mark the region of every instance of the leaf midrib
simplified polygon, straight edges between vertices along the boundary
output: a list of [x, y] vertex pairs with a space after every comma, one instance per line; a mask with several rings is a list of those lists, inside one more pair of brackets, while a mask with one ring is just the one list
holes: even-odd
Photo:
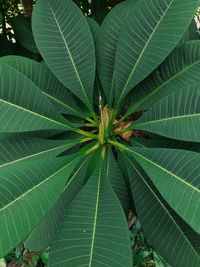
[[60, 172], [64, 170], [66, 168], [76, 160], [77, 160], [76, 158], [74, 159], [69, 163], [51, 175], [49, 176], [45, 179], [24, 193], [17, 197], [17, 198], [10, 202], [6, 205], [4, 207], [0, 208], [0, 212], [1, 212], [6, 209], [12, 205], [17, 201], [24, 198], [25, 196], [33, 191], [39, 187], [43, 184], [45, 183]]
[[170, 82], [175, 79], [180, 75], [187, 71], [188, 69], [192, 68], [192, 67], [200, 62], [200, 59], [195, 62], [182, 69], [182, 70], [174, 75], [169, 79], [167, 80], [159, 86], [148, 95], [140, 101], [134, 106], [134, 109], [138, 108], [138, 106], [140, 106], [142, 104], [153, 95], [163, 87]]
[[[21, 161], [25, 160], [29, 158], [37, 156], [45, 153], [48, 152], [61, 148], [62, 148], [69, 145], [70, 144], [63, 144], [65, 145], [55, 147], [50, 149], [44, 150], [37, 153], [32, 154], [18, 159], [5, 163], [1, 165], [0, 164], [0, 168], [13, 164], [14, 164]], [[76, 144], [76, 142], [73, 143]], [[73, 144], [72, 142], [71, 144]]]
[[0, 99], [0, 102], [4, 103], [4, 104], [12, 106], [16, 108], [24, 111], [28, 113], [32, 113], [31, 114], [46, 120], [48, 120], [56, 124], [58, 124], [67, 129], [72, 129], [72, 128], [64, 124], [49, 118], [42, 115], [38, 113], [32, 111], [25, 108], [12, 103], [4, 100], [2, 99]]
[[69, 48], [62, 31], [60, 27], [59, 23], [56, 17], [50, 4], [48, 0], [47, 0], [48, 2], [49, 7], [55, 21], [59, 31], [64, 43], [68, 53], [73, 67], [75, 71], [77, 77], [80, 84], [81, 89], [84, 95], [87, 102], [88, 107], [90, 108], [90, 103], [88, 99], [87, 95], [85, 91], [85, 89], [80, 78], [79, 74], [74, 61]]
[[134, 154], [135, 154], [144, 160], [148, 162], [154, 166], [161, 170], [169, 175], [170, 175], [176, 179], [180, 182], [191, 188], [193, 190], [198, 191], [196, 192], [200, 193], [200, 190], [187, 182], [180, 177], [174, 174], [170, 171], [169, 171], [161, 166], [152, 161], [144, 156], [143, 156], [135, 151], [132, 150], [128, 148], [125, 148], [125, 150], [126, 150]]
[[47, 93], [43, 91], [41, 92], [44, 94], [55, 101], [56, 102], [60, 103], [59, 104], [64, 106], [69, 109], [73, 111], [75, 113], [80, 115], [78, 116], [83, 115], [81, 114], [75, 109], [70, 106], [69, 106], [65, 103], [54, 97], [55, 96], [50, 95]]
[[63, 192], [66, 190], [75, 178], [78, 173], [85, 163], [86, 163], [87, 159], [88, 158], [86, 158], [75, 172], [72, 176], [68, 183], [66, 185], [63, 189]]
[[158, 120], [154, 120], [146, 122], [140, 123], [137, 124], [137, 122], [134, 126], [134, 128], [137, 127], [135, 128], [149, 124], [159, 123], [160, 122], [173, 120], [187, 118], [193, 117], [197, 117], [200, 116], [200, 113], [196, 113], [194, 114], [190, 114], [184, 115], [165, 118], [163, 118]]
[[138, 171], [128, 157], [127, 158], [128, 160], [132, 166], [138, 174], [149, 189], [153, 195], [157, 200], [166, 212], [182, 234], [187, 243], [188, 243], [197, 256], [199, 257], [199, 255], [192, 245], [189, 241], [189, 239], [187, 238], [182, 230], [171, 215], [167, 208], [165, 208], [164, 204], [163, 204], [151, 188], [143, 177]]
[[172, 0], [158, 22], [156, 26], [149, 37], [149, 38], [146, 43], [135, 64], [134, 67], [131, 72], [123, 89], [122, 88], [121, 96], [121, 97], [120, 97], [118, 102], [120, 103], [122, 97], [123, 97], [124, 91], [125, 91], [132, 76], [138, 64], [138, 63], [142, 57], [146, 49], [146, 48], [150, 42], [154, 35], [154, 34], [159, 26], [160, 26], [160, 24], [166, 14], [174, 1]]
[[97, 190], [96, 201], [95, 210], [94, 223], [92, 239], [91, 249], [90, 252], [89, 267], [92, 267], [92, 262], [94, 247], [95, 237], [96, 233], [97, 221], [98, 212], [99, 204], [100, 193], [101, 179], [102, 166], [101, 165], [99, 172], [98, 181]]

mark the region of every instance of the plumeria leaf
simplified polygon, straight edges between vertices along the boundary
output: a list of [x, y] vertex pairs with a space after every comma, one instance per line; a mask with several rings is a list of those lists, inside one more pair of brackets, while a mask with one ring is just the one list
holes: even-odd
[[199, 153], [188, 151], [172, 149], [156, 148], [149, 149], [135, 148], [128, 148], [127, 150], [137, 161], [142, 167], [150, 178], [161, 195], [183, 220], [189, 224], [194, 231], [200, 234], [200, 205], [199, 201], [200, 197], [200, 186], [199, 182], [200, 166], [200, 157]]
[[200, 62], [200, 40], [198, 41], [192, 41], [185, 44], [175, 49], [157, 69], [146, 79], [135, 88], [134, 89], [132, 95], [132, 103], [128, 111], [129, 114], [137, 110], [147, 109], [153, 105], [156, 102], [167, 95], [176, 91], [182, 88], [190, 86], [194, 83], [198, 83], [200, 80], [199, 72]]
[[25, 242], [25, 247], [33, 251], [38, 251], [43, 250], [50, 246], [54, 238], [55, 234], [64, 215], [71, 202], [75, 196], [80, 190], [83, 184], [84, 180], [84, 174], [86, 170], [88, 163], [88, 158], [86, 158], [77, 167], [67, 182], [59, 199], [49, 212], [45, 216], [38, 225], [28, 237]]
[[80, 161], [80, 158], [75, 156], [69, 156], [57, 159], [47, 159], [42, 161], [38, 160], [33, 161], [21, 162], [1, 168], [0, 181], [1, 188], [0, 192], [0, 229], [1, 233], [0, 246], [0, 257], [4, 256], [13, 248], [18, 244], [20, 240], [24, 239], [43, 217], [57, 200], [68, 178], [78, 162]]
[[49, 266], [82, 266], [80, 265], [91, 266], [132, 266], [129, 233], [126, 220], [119, 202], [110, 185], [103, 168], [102, 163], [99, 163], [91, 177], [80, 192], [75, 198], [69, 208], [66, 212], [58, 230], [49, 255]]
[[188, 0], [140, 0], [135, 3], [133, 12], [130, 12], [122, 31], [120, 33], [117, 47], [115, 65], [115, 83], [116, 105], [118, 106], [129, 91], [151, 73], [169, 54], [173, 50], [183, 34], [188, 27], [194, 15], [194, 10], [198, 8], [199, 0], [191, 0], [189, 3]]
[[51, 0], [38, 0], [33, 15], [33, 32], [36, 43], [40, 52], [51, 70], [61, 82], [79, 98], [92, 110], [92, 95], [95, 72], [95, 57], [94, 44], [88, 24], [80, 9], [70, 0], [61, 0], [57, 1]]
[[16, 70], [4, 63], [0, 63], [0, 113], [1, 115], [0, 120], [1, 128], [1, 132], [18, 132], [51, 129], [75, 130], [70, 123], [59, 114], [49, 100], [35, 84], [20, 72]]
[[150, 180], [142, 168], [133, 160], [128, 159], [128, 163], [130, 175], [131, 187], [134, 197], [136, 207], [140, 222], [145, 231], [146, 234], [151, 243], [162, 256], [173, 266], [181, 267], [194, 266], [198, 266], [200, 262], [199, 254], [200, 250], [200, 242], [199, 235], [190, 228], [173, 210], [162, 197]]
[[28, 58], [16, 56], [8, 56], [0, 58], [0, 62], [2, 62], [7, 64], [21, 72], [29, 78], [37, 87], [41, 89], [44, 95], [46, 95], [60, 113], [75, 115], [81, 117], [83, 116], [83, 111], [81, 111], [76, 103], [73, 98], [71, 92], [61, 83], [57, 79], [44, 62], [40, 63], [37, 62]]
[[171, 138], [188, 141], [199, 142], [200, 140], [200, 101], [200, 89], [199, 85], [195, 85], [188, 88], [181, 89], [172, 94], [170, 94], [154, 104], [139, 120], [132, 124], [131, 128], [148, 131]]

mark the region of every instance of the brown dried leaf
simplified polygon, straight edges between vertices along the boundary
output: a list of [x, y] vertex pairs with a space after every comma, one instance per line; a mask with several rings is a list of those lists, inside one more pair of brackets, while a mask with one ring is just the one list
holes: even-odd
[[101, 112], [101, 122], [103, 123], [104, 127], [104, 129], [107, 129], [109, 124], [109, 120], [108, 109], [108, 105], [106, 105]]
[[[119, 132], [129, 127], [134, 121], [124, 121], [120, 123], [119, 126], [118, 125], [115, 129], [114, 127], [114, 132]], [[127, 131], [123, 133], [120, 134], [120, 135], [124, 140], [129, 141], [130, 137], [132, 136], [134, 132], [133, 130], [128, 130], [130, 131]], [[115, 120], [114, 123], [115, 125], [117, 122], [117, 120]]]
[[132, 227], [135, 223], [137, 219], [136, 215], [131, 211], [133, 210], [129, 210], [128, 221], [128, 227], [131, 228], [132, 228]]

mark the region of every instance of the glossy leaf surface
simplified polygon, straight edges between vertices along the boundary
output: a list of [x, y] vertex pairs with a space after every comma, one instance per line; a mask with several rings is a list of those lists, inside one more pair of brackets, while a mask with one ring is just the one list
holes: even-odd
[[40, 158], [55, 157], [64, 151], [70, 148], [79, 142], [80, 141], [72, 140], [50, 140], [35, 138], [31, 138], [25, 137], [23, 138], [14, 138], [2, 141], [0, 141], [0, 167], [7, 165], [15, 164], [16, 162], [29, 160], [35, 159], [33, 160]]
[[200, 64], [200, 41], [191, 41], [175, 49], [157, 69], [146, 79], [135, 88], [132, 95], [133, 103], [130, 107], [128, 113], [131, 113], [136, 110], [147, 109], [153, 105], [156, 102], [167, 95], [176, 91], [182, 88], [190, 86], [194, 83], [198, 83], [200, 80], [199, 72]]
[[102, 164], [98, 164], [96, 169], [88, 181], [72, 203], [66, 213], [58, 231], [50, 252], [49, 266], [79, 266], [83, 265], [88, 266], [102, 266], [106, 265], [115, 267], [118, 266], [131, 266], [131, 254], [129, 236], [127, 225], [123, 212], [118, 200], [113, 191], [106, 177]]
[[116, 77], [115, 82], [116, 104], [118, 105], [129, 91], [154, 70], [169, 54], [173, 49], [191, 22], [195, 10], [199, 4], [199, 0], [192, 0], [189, 2], [186, 0], [140, 0], [135, 3], [134, 8], [134, 12], [131, 12], [126, 21], [120, 34], [117, 48], [115, 66], [115, 71]]
[[7, 64], [21, 72], [31, 80], [37, 87], [41, 89], [44, 95], [46, 95], [60, 113], [70, 114], [82, 117], [83, 113], [73, 99], [72, 93], [68, 91], [66, 87], [62, 86], [64, 85], [58, 81], [54, 75], [48, 68], [44, 62], [39, 63], [33, 60], [24, 57], [14, 56], [7, 56], [0, 58], [0, 61]]
[[62, 0], [58, 1], [50, 0], [38, 0], [33, 15], [33, 31], [35, 40], [39, 50], [49, 67], [59, 80], [85, 103], [88, 107], [92, 108], [92, 94], [95, 72], [95, 58], [94, 45], [91, 33], [85, 17], [83, 15], [78, 7], [70, 0]]
[[51, 245], [57, 230], [62, 219], [67, 209], [70, 205], [72, 200], [82, 187], [84, 180], [84, 175], [88, 162], [87, 157], [83, 162], [79, 164], [78, 168], [73, 172], [73, 174], [68, 181], [63, 190], [62, 194], [56, 204], [52, 208], [45, 216], [33, 231], [28, 237], [28, 238], [25, 242], [25, 247], [29, 248], [32, 251], [38, 251], [46, 249], [47, 247]]
[[170, 207], [155, 188], [142, 168], [134, 161], [129, 159], [128, 162], [130, 176], [131, 186], [133, 193], [136, 207], [140, 222], [145, 231], [146, 234], [151, 243], [156, 249], [172, 266], [181, 267], [188, 267], [186, 266], [198, 267], [200, 263], [199, 253], [200, 251], [200, 242], [199, 235], [192, 230]]
[[200, 87], [197, 85], [191, 87], [176, 91], [175, 93], [169, 95], [157, 102], [138, 120], [134, 123], [132, 125], [133, 128], [151, 132], [162, 135], [168, 137], [181, 140], [199, 142], [200, 140]]
[[106, 166], [106, 175], [115, 193], [119, 199], [122, 206], [126, 215], [128, 214], [129, 207], [129, 203], [127, 187], [125, 183], [124, 179], [116, 161], [112, 151], [109, 149], [108, 153], [107, 151]]
[[107, 99], [108, 103], [111, 105], [114, 97], [114, 66], [116, 51], [119, 35], [130, 11], [131, 11], [135, 1], [124, 1], [112, 9], [105, 18], [101, 26], [97, 42], [97, 57], [98, 63], [97, 68], [99, 77]]
[[70, 156], [67, 158], [51, 159], [40, 161], [29, 161], [22, 163], [22, 162], [7, 166], [1, 168], [0, 182], [1, 186], [0, 203], [0, 229], [1, 233], [0, 246], [0, 256], [6, 255], [9, 251], [18, 244], [20, 240], [24, 239], [48, 211], [58, 198], [61, 193], [61, 191], [71, 173], [78, 162], [80, 158]]
[[199, 182], [200, 168], [200, 157], [199, 153], [181, 150], [171, 149], [151, 149], [129, 148], [127, 149], [142, 167], [148, 175], [156, 187], [163, 197], [169, 204], [177, 213], [181, 217], [198, 233], [200, 233], [200, 205], [199, 201], [200, 197], [200, 186]]
[[29, 79], [20, 72], [1, 62], [0, 67], [0, 111], [1, 115], [0, 120], [1, 128], [1, 132], [19, 132], [36, 130], [51, 129], [67, 129], [65, 130], [73, 129], [73, 127], [69, 126], [69, 122], [62, 117], [56, 110], [45, 95], [42, 94], [41, 90], [36, 87]]

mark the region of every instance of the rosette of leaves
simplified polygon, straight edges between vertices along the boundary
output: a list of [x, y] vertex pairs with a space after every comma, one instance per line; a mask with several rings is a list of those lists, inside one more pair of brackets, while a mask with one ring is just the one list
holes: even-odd
[[0, 179], [0, 256], [4, 256], [21, 241], [32, 251], [38, 251], [50, 247], [49, 266], [114, 266], [132, 266], [132, 256], [129, 232], [127, 224], [127, 213], [133, 198], [137, 215], [148, 238], [157, 251], [174, 267], [198, 267], [200, 263], [199, 255], [200, 211], [200, 157], [199, 153], [200, 129], [200, 43], [197, 39], [188, 41], [183, 36], [188, 30], [199, 2], [198, 0], [151, 0], [125, 1], [114, 7], [105, 18], [101, 27], [94, 21], [85, 17], [77, 6], [70, 0], [38, 0], [33, 12], [32, 20], [34, 39], [44, 61], [39, 63], [27, 58], [12, 56], [1, 58], [0, 67], [0, 95], [1, 154]]

